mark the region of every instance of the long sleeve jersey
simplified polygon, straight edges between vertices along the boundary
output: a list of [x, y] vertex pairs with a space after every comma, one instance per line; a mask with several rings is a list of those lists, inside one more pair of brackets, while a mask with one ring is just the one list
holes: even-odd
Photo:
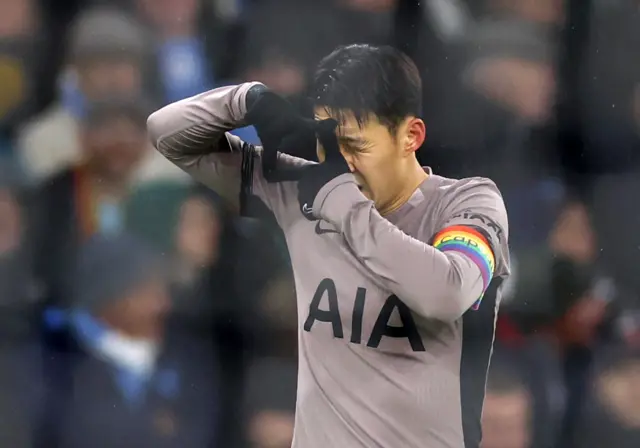
[[[255, 84], [249, 83], [216, 89], [170, 105], [154, 113], [147, 122], [151, 138], [158, 151], [198, 180], [229, 198], [236, 198], [246, 186], [271, 209], [284, 232], [291, 257], [297, 294], [299, 330], [299, 368], [294, 448], [462, 448], [478, 448], [481, 438], [480, 418], [499, 302], [500, 285], [509, 274], [508, 227], [505, 205], [494, 182], [484, 178], [450, 179], [434, 174], [426, 167], [427, 177], [405, 204], [389, 215], [380, 216], [373, 203], [361, 193], [350, 175], [340, 176], [322, 189], [313, 206], [322, 208], [323, 220], [311, 221], [303, 216], [297, 200], [297, 182], [268, 183], [263, 177], [260, 162], [261, 148], [246, 144], [226, 131], [244, 126], [246, 92]], [[287, 168], [314, 163], [284, 154], [278, 154], [278, 164]]]

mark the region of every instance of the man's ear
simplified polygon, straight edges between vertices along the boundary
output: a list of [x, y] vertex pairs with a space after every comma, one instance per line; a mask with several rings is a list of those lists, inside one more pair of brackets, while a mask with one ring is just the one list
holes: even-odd
[[408, 154], [415, 153], [423, 144], [426, 138], [426, 125], [422, 119], [415, 117], [408, 117], [404, 123], [403, 142], [403, 150]]

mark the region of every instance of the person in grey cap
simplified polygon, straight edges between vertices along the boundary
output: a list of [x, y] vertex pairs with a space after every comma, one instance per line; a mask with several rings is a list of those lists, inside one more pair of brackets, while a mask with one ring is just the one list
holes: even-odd
[[136, 97], [143, 95], [146, 85], [150, 85], [147, 75], [151, 72], [150, 64], [153, 59], [152, 43], [141, 25], [134, 18], [119, 10], [113, 8], [101, 7], [91, 9], [80, 15], [70, 32], [68, 51], [68, 69], [61, 77], [61, 101], [24, 128], [19, 138], [20, 157], [30, 176], [37, 180], [44, 178], [71, 162], [79, 160], [81, 153], [81, 143], [78, 137], [79, 126], [88, 103], [110, 95]]
[[[98, 235], [91, 238], [81, 247], [73, 277], [72, 295], [73, 321], [77, 328], [83, 328], [82, 323], [78, 326], [78, 318], [94, 316], [109, 328], [128, 338], [148, 341], [149, 347], [159, 344], [163, 319], [169, 307], [169, 299], [162, 273], [159, 257], [135, 238], [126, 234], [110, 236]], [[81, 339], [91, 336], [84, 332], [80, 335]], [[97, 341], [84, 341], [92, 344]], [[92, 345], [92, 349], [98, 348]]]
[[135, 447], [190, 447], [197, 448], [210, 446], [215, 428], [217, 372], [212, 363], [213, 353], [208, 346], [178, 339], [180, 335], [170, 328], [167, 319], [171, 304], [160, 257], [132, 236], [126, 234], [93, 236], [81, 247], [73, 275], [69, 280], [73, 283], [67, 320], [74, 343], [67, 350], [53, 353], [44, 369], [52, 375], [58, 374], [51, 383], [44, 428], [38, 435], [46, 439], [47, 445], [62, 448], [81, 448], [92, 446], [104, 448]]

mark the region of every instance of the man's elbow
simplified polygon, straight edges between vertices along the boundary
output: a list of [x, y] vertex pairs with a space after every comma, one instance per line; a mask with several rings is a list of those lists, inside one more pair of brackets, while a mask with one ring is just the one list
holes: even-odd
[[468, 301], [467, 293], [460, 288], [451, 288], [434, 298], [435, 300], [425, 303], [424, 296], [421, 301], [425, 304], [421, 310], [417, 310], [417, 312], [427, 318], [447, 322], [454, 322], [461, 318], [470, 306], [465, 305]]
[[448, 267], [448, 273], [444, 280], [444, 287], [442, 292], [440, 312], [438, 317], [440, 320], [452, 322], [461, 318], [482, 294], [483, 290], [483, 278], [479, 268], [474, 262], [466, 257], [456, 254], [451, 254], [447, 257], [449, 262]]
[[166, 129], [167, 121], [162, 108], [150, 115], [147, 119], [147, 133], [150, 141], [154, 147], [154, 148], [159, 149], [159, 143]]
[[450, 262], [449, 267], [449, 273], [443, 278], [439, 288], [426, 288], [425, 292], [430, 290], [435, 292], [430, 301], [423, 298], [417, 303], [423, 304], [423, 315], [426, 317], [448, 322], [453, 322], [459, 319], [466, 312], [482, 293], [482, 279], [479, 272], [475, 275], [477, 267], [473, 266], [473, 272], [468, 272], [466, 266], [462, 266], [455, 262]]
[[469, 291], [459, 285], [451, 290], [444, 298], [448, 303], [447, 307], [443, 307], [443, 313], [439, 320], [450, 322], [454, 322], [461, 318], [471, 306], [470, 303], [472, 303], [476, 300], [470, 298]]

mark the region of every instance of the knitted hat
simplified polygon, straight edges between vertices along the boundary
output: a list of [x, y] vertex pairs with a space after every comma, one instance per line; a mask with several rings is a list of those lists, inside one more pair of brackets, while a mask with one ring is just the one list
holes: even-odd
[[95, 8], [80, 16], [72, 29], [70, 47], [71, 60], [76, 61], [91, 57], [102, 56], [127, 56], [135, 59], [147, 56], [150, 51], [150, 40], [142, 25], [129, 15], [116, 9], [108, 8]]
[[81, 248], [77, 262], [72, 289], [72, 302], [75, 307], [92, 311], [96, 311], [116, 301], [134, 289], [160, 273], [160, 260], [158, 256], [134, 237], [126, 234], [97, 235], [88, 240]]

